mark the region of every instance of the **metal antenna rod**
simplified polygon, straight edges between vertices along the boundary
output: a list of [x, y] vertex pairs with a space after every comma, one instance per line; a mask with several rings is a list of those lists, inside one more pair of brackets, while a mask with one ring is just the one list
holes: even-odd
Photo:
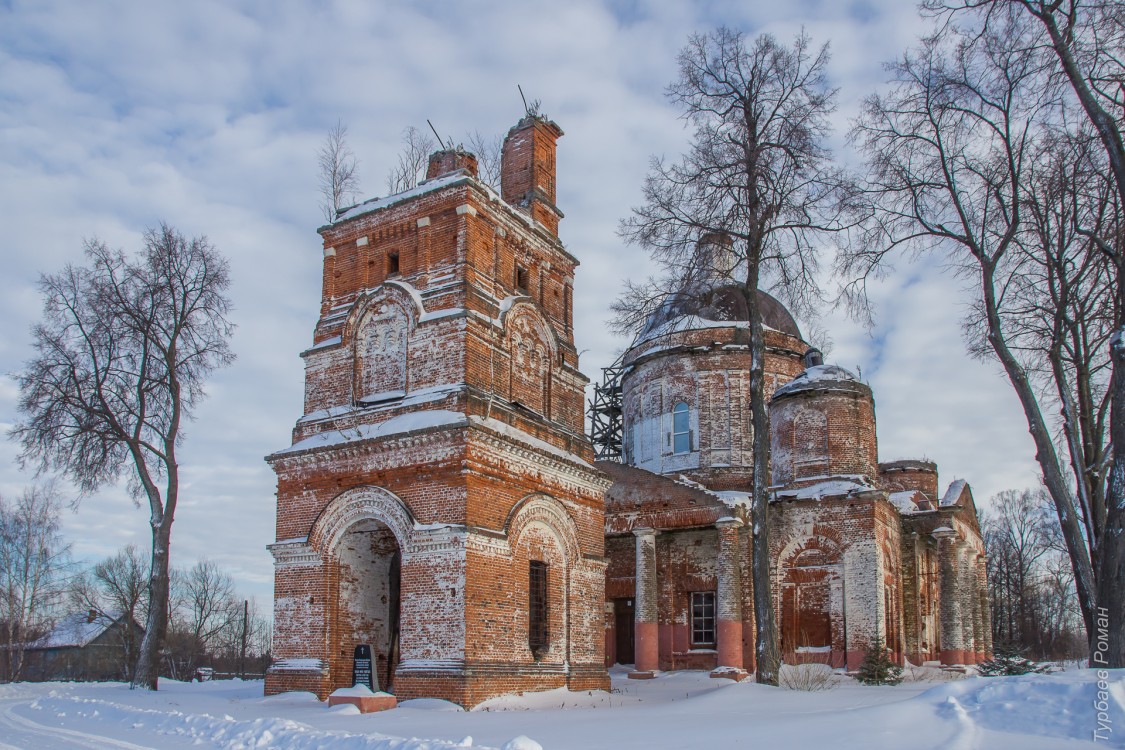
[[527, 101], [521, 86], [517, 83], [517, 88], [519, 92], [525, 108], [525, 114], [530, 115], [530, 110], [528, 106]]
[[452, 148], [452, 141], [448, 145], [438, 133], [432, 123], [428, 118], [427, 123], [430, 127], [432, 131], [437, 139], [440, 146], [445, 149], [449, 149]]

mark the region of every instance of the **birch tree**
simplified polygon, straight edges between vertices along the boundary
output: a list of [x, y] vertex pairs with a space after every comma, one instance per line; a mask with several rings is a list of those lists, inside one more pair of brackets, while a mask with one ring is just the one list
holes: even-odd
[[27, 644], [47, 632], [64, 589], [64, 574], [67, 564], [69, 549], [61, 534], [61, 496], [54, 481], [30, 486], [12, 501], [0, 495], [0, 622], [2, 626], [6, 678], [12, 681], [21, 680]]
[[348, 206], [358, 193], [357, 160], [347, 141], [347, 128], [339, 119], [334, 127], [330, 130], [317, 154], [319, 177], [318, 185], [321, 196], [321, 207], [326, 222], [334, 221], [339, 210]]

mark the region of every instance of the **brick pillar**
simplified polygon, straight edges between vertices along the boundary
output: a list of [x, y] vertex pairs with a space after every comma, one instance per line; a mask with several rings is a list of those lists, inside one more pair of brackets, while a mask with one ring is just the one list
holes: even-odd
[[970, 552], [967, 573], [970, 580], [970, 594], [974, 602], [973, 617], [974, 650], [973, 655], [974, 664], [984, 660], [986, 648], [985, 631], [985, 610], [988, 603], [980, 596], [980, 567], [981, 555]]
[[983, 658], [988, 659], [993, 657], [992, 642], [991, 603], [989, 597], [986, 560], [983, 554], [977, 557], [978, 569], [978, 595], [981, 601], [983, 640]]
[[958, 558], [955, 539], [949, 538], [939, 540], [939, 559], [941, 599], [940, 606], [941, 645], [940, 660], [943, 665], [964, 664], [964, 651], [961, 604], [958, 588]]
[[743, 668], [743, 644], [742, 621], [739, 529], [743, 526], [743, 521], [728, 516], [715, 523], [718, 531], [717, 588], [716, 600], [717, 638], [717, 669], [711, 676], [741, 679], [747, 675]]
[[646, 528], [633, 530], [636, 538], [635, 603], [635, 670], [629, 677], [642, 679], [652, 677], [659, 666], [658, 600], [656, 544], [656, 530]]
[[975, 641], [976, 634], [974, 624], [976, 613], [976, 607], [974, 603], [978, 598], [976, 594], [976, 572], [973, 553], [966, 543], [962, 541], [957, 545], [958, 569], [958, 592], [961, 606], [963, 654], [963, 663], [968, 664], [975, 663], [976, 646]]

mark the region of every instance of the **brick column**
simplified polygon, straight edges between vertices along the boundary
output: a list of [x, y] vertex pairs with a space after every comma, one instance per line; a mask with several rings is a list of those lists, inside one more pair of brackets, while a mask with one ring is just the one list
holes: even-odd
[[983, 639], [983, 659], [989, 659], [993, 657], [992, 644], [991, 602], [989, 597], [987, 573], [986, 558], [982, 555], [978, 555], [977, 559], [978, 569], [978, 593], [981, 603]]
[[654, 529], [634, 529], [636, 540], [635, 599], [635, 671], [630, 674], [630, 678], [639, 679], [651, 678], [659, 667], [659, 635], [658, 631], [656, 533]]
[[943, 665], [964, 664], [964, 649], [961, 604], [958, 588], [958, 558], [955, 538], [939, 539], [940, 592], [941, 596], [940, 609], [941, 643], [940, 660]]
[[742, 680], [747, 674], [743, 668], [743, 643], [741, 601], [742, 595], [740, 568], [740, 554], [739, 529], [744, 525], [740, 519], [728, 517], [715, 522], [718, 533], [717, 584], [716, 604], [717, 668], [712, 676]]
[[958, 582], [962, 621], [963, 663], [968, 664], [975, 664], [976, 644], [976, 630], [974, 624], [977, 614], [974, 602], [980, 603], [976, 593], [976, 578], [975, 555], [966, 543], [962, 541], [957, 544], [958, 570]]

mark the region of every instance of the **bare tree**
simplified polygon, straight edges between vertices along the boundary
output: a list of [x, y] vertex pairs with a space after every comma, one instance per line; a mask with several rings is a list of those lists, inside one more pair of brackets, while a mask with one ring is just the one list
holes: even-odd
[[354, 199], [358, 192], [357, 160], [347, 141], [347, 128], [339, 119], [334, 127], [330, 130], [318, 152], [319, 188], [322, 198], [322, 210], [326, 221], [330, 222], [334, 221], [339, 210], [347, 206]]
[[501, 167], [502, 139], [497, 136], [489, 138], [476, 131], [468, 137], [468, 149], [478, 158], [478, 173], [479, 179], [494, 190], [499, 191], [501, 186]]
[[[620, 228], [625, 239], [648, 249], [664, 276], [644, 284], [632, 284], [615, 308], [618, 330], [635, 329], [667, 295], [701, 294], [711, 278], [722, 277], [739, 289], [749, 314], [750, 342], [750, 400], [754, 458], [752, 502], [752, 562], [755, 610], [757, 681], [777, 685], [780, 653], [771, 593], [768, 527], [769, 425], [764, 393], [764, 344], [757, 289], [766, 283], [776, 288], [798, 313], [806, 310], [822, 296], [816, 278], [825, 233], [841, 230], [837, 200], [840, 174], [833, 169], [827, 144], [836, 93], [826, 82], [828, 47], [815, 48], [803, 33], [788, 47], [766, 34], [749, 41], [739, 32], [723, 28], [706, 35], [693, 35], [679, 56], [679, 77], [666, 92], [696, 130], [689, 152], [675, 165], [655, 158], [643, 189], [645, 203]], [[723, 238], [718, 242], [700, 242], [709, 237]]]
[[121, 672], [125, 679], [131, 679], [140, 644], [132, 623], [147, 621], [147, 583], [149, 576], [148, 562], [140, 551], [131, 543], [112, 556], [102, 560], [76, 578], [71, 590], [71, 601], [76, 608], [92, 611], [111, 622], [121, 619], [126, 625], [117, 630], [120, 638], [121, 658]]
[[174, 590], [168, 646], [168, 670], [175, 679], [190, 678], [201, 665], [218, 650], [228, 645], [235, 636], [231, 633], [241, 626], [244, 612], [242, 599], [237, 596], [233, 579], [214, 562], [204, 558], [188, 569], [178, 571], [174, 578]]
[[387, 178], [387, 188], [389, 193], [396, 193], [415, 188], [425, 177], [429, 157], [438, 145], [436, 141], [415, 127], [410, 125], [403, 133], [403, 146], [398, 158], [398, 165], [393, 168]]
[[992, 612], [993, 642], [1016, 646], [1021, 650], [1029, 650], [1039, 659], [1072, 658], [1084, 652], [1081, 617], [1077, 607], [1072, 574], [1061, 545], [1057, 545], [1058, 525], [1053, 520], [1053, 502], [1044, 490], [1004, 490], [992, 499], [990, 512], [982, 514], [981, 522], [988, 560], [988, 580]]
[[67, 566], [69, 550], [61, 535], [61, 496], [54, 481], [29, 486], [12, 502], [0, 496], [0, 622], [3, 628], [4, 673], [7, 680], [15, 681], [21, 678], [27, 644], [47, 632], [55, 608], [64, 592], [64, 572]]
[[[1125, 206], [1125, 140], [1122, 135], [1125, 105], [1125, 4], [1119, 0], [927, 0], [922, 7], [940, 15], [953, 14], [968, 18], [985, 29], [1006, 23], [1013, 12], [1032, 21], [1040, 33], [1025, 42], [1037, 52], [1048, 52], [1051, 77], [1064, 83], [1104, 149], [1106, 173], [1112, 176], [1118, 210]], [[1092, 566], [1096, 575], [1096, 591], [1087, 594], [1081, 571], [1075, 570], [1084, 611], [1096, 607], [1105, 613], [1101, 618], [1107, 638], [1107, 648], [1101, 655], [1111, 667], [1125, 667], [1125, 618], [1107, 616], [1125, 610], [1125, 248], [1085, 227], [1081, 228], [1111, 262], [1114, 309], [1114, 330], [1108, 342], [1112, 373], [1110, 396], [1110, 467], [1105, 480], [1106, 511], [1102, 541], [1094, 550]], [[1085, 618], [1088, 628], [1092, 625], [1088, 610]]]
[[[1015, 4], [993, 6], [984, 22], [974, 25], [942, 24], [937, 33], [891, 68], [894, 78], [889, 94], [870, 98], [854, 135], [869, 156], [868, 196], [877, 210], [870, 229], [846, 256], [851, 272], [877, 266], [884, 254], [903, 247], [938, 250], [978, 288], [977, 308], [969, 323], [974, 353], [995, 357], [1001, 363], [1023, 407], [1046, 488], [1054, 502], [1088, 637], [1095, 635], [1097, 607], [1121, 610], [1121, 577], [1108, 562], [1125, 539], [1112, 531], [1112, 451], [1105, 446], [1107, 415], [1114, 397], [1107, 368], [1120, 305], [1115, 266], [1121, 253], [1121, 205], [1105, 158], [1067, 87], [1061, 85], [1042, 47], [1040, 27]], [[1059, 453], [1070, 458], [1069, 478]]]
[[157, 687], [159, 652], [167, 629], [170, 535], [180, 491], [178, 453], [183, 423], [203, 397], [206, 375], [235, 359], [227, 343], [231, 334], [228, 263], [203, 236], [188, 240], [170, 226], [145, 232], [143, 250], [133, 259], [94, 240], [86, 242], [87, 266], [72, 266], [41, 278], [40, 288], [45, 298], [43, 318], [33, 329], [35, 355], [19, 375], [21, 419], [11, 432], [22, 444], [21, 461], [62, 472], [87, 494], [116, 479], [130, 466], [130, 490], [148, 503], [153, 544], [148, 585], [148, 618], [132, 685], [152, 689]]

